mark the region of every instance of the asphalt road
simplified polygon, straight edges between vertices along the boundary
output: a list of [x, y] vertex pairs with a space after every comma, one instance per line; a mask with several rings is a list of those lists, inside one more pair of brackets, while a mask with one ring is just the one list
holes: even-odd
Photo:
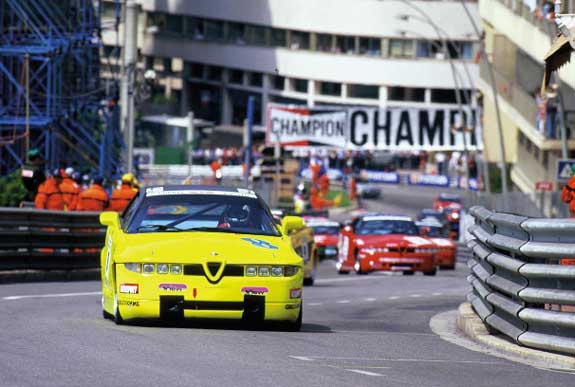
[[[117, 326], [101, 317], [99, 283], [94, 281], [9, 284], [0, 286], [0, 304], [2, 311], [0, 330], [0, 386], [138, 386], [145, 385], [186, 386], [537, 386], [573, 385], [573, 375], [542, 370], [464, 348], [446, 341], [433, 331], [449, 329], [449, 322], [442, 313], [454, 310], [463, 300], [467, 290], [465, 265], [460, 264], [456, 271], [439, 273], [434, 277], [373, 274], [366, 276], [338, 276], [331, 260], [321, 264], [317, 286], [306, 288], [304, 294], [304, 324], [302, 333], [291, 333], [273, 329], [250, 330], [234, 324], [194, 323], [181, 327], [151, 325]], [[371, 209], [390, 208], [410, 213], [430, 204], [433, 193], [418, 194], [399, 190], [385, 192], [383, 203], [368, 203]]]

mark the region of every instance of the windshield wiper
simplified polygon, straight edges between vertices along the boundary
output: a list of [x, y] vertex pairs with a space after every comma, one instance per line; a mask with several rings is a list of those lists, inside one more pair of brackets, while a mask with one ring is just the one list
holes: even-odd
[[174, 226], [166, 225], [161, 225], [157, 224], [155, 225], [148, 225], [140, 226], [136, 228], [136, 232], [144, 230], [157, 231], [188, 231]]

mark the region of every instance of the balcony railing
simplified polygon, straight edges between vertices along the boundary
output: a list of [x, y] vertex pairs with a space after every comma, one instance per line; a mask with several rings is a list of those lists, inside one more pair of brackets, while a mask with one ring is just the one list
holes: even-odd
[[544, 17], [541, 18], [534, 15], [530, 8], [521, 0], [496, 0], [498, 1], [516, 14], [529, 22], [538, 28], [545, 34], [555, 36], [556, 32], [556, 27], [553, 21], [549, 20]]

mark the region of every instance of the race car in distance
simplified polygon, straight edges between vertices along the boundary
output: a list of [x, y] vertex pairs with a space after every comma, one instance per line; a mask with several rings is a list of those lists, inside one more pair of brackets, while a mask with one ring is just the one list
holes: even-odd
[[102, 212], [100, 222], [107, 227], [105, 245], [101, 252], [103, 317], [112, 319], [119, 324], [127, 320], [142, 319], [179, 320], [186, 318], [214, 318], [243, 320], [252, 323], [267, 321], [279, 321], [291, 330], [299, 330], [302, 322], [302, 309], [303, 261], [294, 251], [289, 233], [305, 226], [300, 217], [284, 217], [280, 226], [274, 220], [267, 205], [254, 191], [248, 189], [205, 186], [159, 186], [141, 190], [120, 218], [116, 212]]
[[451, 205], [443, 209], [443, 214], [445, 218], [448, 222], [448, 232], [451, 239], [459, 239], [459, 232], [461, 213], [461, 207], [455, 205]]
[[434, 221], [440, 223], [444, 228], [446, 232], [448, 229], [448, 221], [445, 216], [443, 212], [438, 210], [432, 209], [423, 209], [418, 213], [417, 217], [417, 221]]
[[371, 183], [358, 183], [357, 186], [357, 195], [362, 198], [371, 199], [376, 199], [380, 198], [381, 194], [381, 188]]
[[435, 275], [437, 270], [436, 259], [436, 247], [429, 239], [419, 236], [419, 230], [411, 218], [404, 216], [368, 214], [353, 220], [350, 225], [345, 226], [342, 231], [342, 236], [339, 248], [339, 260], [337, 264], [339, 274], [346, 274], [353, 270], [359, 274], [366, 274], [370, 272], [379, 270], [394, 271], [400, 271], [406, 275], [410, 275], [419, 270], [426, 275]]
[[444, 270], [454, 270], [455, 266], [457, 251], [457, 245], [451, 240], [447, 236], [444, 226], [440, 223], [431, 219], [427, 219], [427, 220], [416, 222], [420, 235], [429, 239], [435, 244], [437, 249], [436, 260], [439, 267]]
[[338, 245], [340, 230], [340, 224], [334, 221], [311, 219], [305, 223], [314, 231], [314, 240], [317, 248], [319, 259], [333, 258], [337, 258], [338, 252]]
[[441, 211], [445, 208], [449, 207], [454, 208], [456, 207], [461, 208], [462, 206], [462, 202], [460, 196], [456, 194], [442, 193], [434, 200], [433, 207], [436, 210]]

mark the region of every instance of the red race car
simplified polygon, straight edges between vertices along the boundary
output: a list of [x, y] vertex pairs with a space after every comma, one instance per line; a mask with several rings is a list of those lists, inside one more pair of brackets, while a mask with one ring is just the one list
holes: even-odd
[[371, 214], [356, 218], [351, 224], [344, 227], [341, 234], [339, 249], [339, 259], [337, 267], [339, 274], [346, 274], [353, 270], [358, 274], [367, 274], [373, 271], [400, 271], [406, 275], [410, 275], [419, 270], [426, 275], [435, 275], [437, 271], [436, 254], [436, 246], [429, 239], [419, 236], [419, 230], [411, 218], [403, 216]]
[[445, 227], [438, 221], [427, 220], [416, 223], [421, 235], [431, 240], [435, 245], [437, 249], [436, 259], [439, 267], [444, 270], [454, 270], [456, 261], [457, 249], [457, 245], [447, 237]]
[[462, 204], [460, 196], [456, 194], [441, 193], [434, 201], [433, 206], [435, 210], [441, 211], [444, 209], [449, 207], [454, 208], [461, 208]]
[[314, 240], [316, 244], [318, 253], [320, 259], [333, 258], [337, 258], [338, 254], [338, 244], [340, 232], [340, 224], [334, 221], [313, 219], [306, 222], [306, 223], [314, 232]]

